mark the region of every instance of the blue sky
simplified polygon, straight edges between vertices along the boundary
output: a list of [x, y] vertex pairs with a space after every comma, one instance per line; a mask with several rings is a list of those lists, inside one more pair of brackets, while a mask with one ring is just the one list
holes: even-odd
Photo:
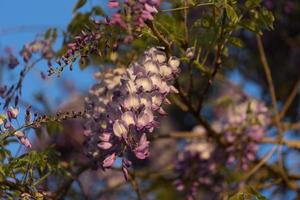
[[[33, 41], [38, 34], [42, 34], [50, 27], [55, 27], [64, 30], [73, 17], [72, 9], [78, 0], [68, 0], [64, 1], [58, 0], [0, 0], [0, 52], [3, 52], [3, 48], [10, 47], [17, 54], [25, 43]], [[62, 100], [68, 100], [69, 95], [61, 86], [61, 82], [64, 81], [74, 84], [77, 89], [81, 92], [87, 91], [90, 86], [94, 83], [93, 75], [94, 69], [92, 68], [86, 68], [88, 69], [81, 72], [75, 64], [73, 71], [65, 70], [63, 73], [61, 78], [53, 77], [49, 80], [46, 81], [41, 79], [40, 72], [42, 71], [47, 72], [47, 64], [44, 62], [40, 62], [38, 66], [27, 75], [23, 83], [23, 92], [22, 99], [27, 103], [33, 104], [34, 100], [34, 94], [41, 91], [44, 93], [52, 108], [54, 111]], [[20, 70], [24, 67], [20, 64], [16, 69], [5, 74], [3, 78], [4, 83], [10, 85], [15, 83], [18, 79]], [[90, 6], [100, 2], [105, 4], [105, 1], [95, 0], [89, 0], [89, 3], [82, 9], [89, 9]], [[14, 153], [18, 147], [17, 144], [11, 146]], [[42, 109], [43, 107], [36, 103], [34, 106]], [[58, 40], [56, 47], [62, 42]]]
[[[36, 36], [44, 32], [50, 27], [57, 27], [60, 29], [65, 29], [68, 24], [72, 19], [72, 9], [78, 0], [67, 0], [69, 1], [53, 0], [44, 1], [36, 0], [0, 0], [0, 50], [6, 47], [11, 47], [16, 54], [25, 43], [33, 41]], [[47, 65], [43, 62], [25, 78], [23, 97], [25, 101], [32, 102], [34, 93], [47, 90], [47, 98], [53, 106], [57, 105], [58, 99], [62, 97], [66, 98], [67, 96], [64, 91], [60, 89], [61, 80], [74, 83], [79, 90], [84, 91], [94, 82], [92, 75], [93, 69], [87, 69], [82, 72], [75, 66], [73, 71], [65, 70], [60, 80], [59, 78], [54, 77], [47, 81], [42, 80], [39, 73], [47, 70]], [[15, 83], [18, 76], [18, 71], [24, 66], [18, 66], [18, 68], [4, 77], [5, 83]], [[84, 9], [89, 9], [89, 5], [94, 5], [100, 0], [89, 1], [89, 2]], [[58, 40], [58, 46], [61, 41]], [[103, 3], [106, 1], [100, 1]]]

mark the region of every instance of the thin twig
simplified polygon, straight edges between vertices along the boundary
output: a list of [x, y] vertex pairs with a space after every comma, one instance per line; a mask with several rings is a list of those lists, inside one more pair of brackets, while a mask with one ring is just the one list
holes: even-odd
[[242, 179], [245, 180], [249, 179], [252, 175], [266, 163], [271, 157], [275, 152], [277, 150], [278, 146], [279, 145], [274, 145], [270, 151], [261, 159], [259, 163], [252, 168], [246, 175], [244, 175]]
[[207, 83], [204, 88], [200, 96], [197, 109], [200, 113], [201, 112], [203, 101], [211, 86], [213, 80], [220, 68], [222, 63], [222, 54], [224, 46], [225, 26], [226, 19], [226, 15], [225, 11], [223, 11], [222, 22], [220, 35], [219, 40], [219, 44], [218, 42], [217, 49], [215, 59], [213, 63], [213, 70], [208, 79]]
[[134, 172], [129, 173], [130, 176], [129, 177], [130, 182], [132, 186], [132, 187], [134, 190], [137, 196], [137, 198], [138, 200], [142, 200], [142, 195], [141, 190], [140, 188]]
[[163, 45], [165, 46], [167, 55], [169, 56], [167, 57], [170, 57], [171, 49], [171, 44], [158, 30], [152, 21], [147, 21], [146, 23], [149, 28], [150, 28], [152, 32]]
[[293, 101], [299, 92], [300, 84], [300, 78], [299, 78], [296, 83], [292, 90], [292, 91], [289, 96], [284, 105], [280, 113], [279, 114], [279, 119], [285, 118], [284, 117], [285, 115], [288, 110], [293, 102]]
[[[269, 90], [271, 96], [272, 104], [275, 114], [275, 123], [278, 130], [278, 134], [277, 137], [279, 146], [282, 143], [283, 131], [280, 120], [279, 111], [278, 109], [276, 95], [270, 68], [268, 63], [263, 45], [261, 36], [257, 34], [256, 38], [257, 40], [257, 44], [259, 52], [261, 62], [267, 79]], [[280, 171], [284, 180], [291, 189], [295, 189], [294, 185], [290, 182], [288, 177], [284, 168], [284, 163], [282, 153], [282, 148], [281, 146], [278, 150], [278, 162]]]
[[216, 3], [212, 3], [208, 2], [209, 3], [201, 3], [191, 7], [187, 6], [175, 8], [162, 10], [160, 11], [164, 12], [177, 11], [187, 9], [198, 7], [205, 6], [214, 6], [215, 4]]

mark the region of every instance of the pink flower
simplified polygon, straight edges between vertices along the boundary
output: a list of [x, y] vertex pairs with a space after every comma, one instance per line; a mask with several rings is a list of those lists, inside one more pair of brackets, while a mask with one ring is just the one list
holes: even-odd
[[149, 141], [147, 141], [147, 138], [145, 133], [144, 132], [140, 139], [138, 146], [134, 149], [134, 152], [137, 158], [142, 159], [144, 159], [149, 156]]
[[7, 111], [7, 115], [9, 118], [10, 119], [16, 119], [19, 113], [19, 109], [17, 108], [10, 107]]
[[119, 2], [115, 0], [110, 0], [108, 3], [108, 7], [112, 9], [114, 8], [118, 8], [119, 6]]
[[114, 164], [116, 157], [115, 153], [114, 153], [110, 155], [105, 158], [102, 165], [104, 168], [109, 168]]
[[26, 137], [22, 137], [21, 136], [20, 141], [25, 147], [29, 148], [33, 147], [32, 146], [28, 138], [25, 136]]
[[112, 144], [108, 142], [100, 142], [97, 146], [102, 149], [106, 150], [111, 148], [112, 146]]

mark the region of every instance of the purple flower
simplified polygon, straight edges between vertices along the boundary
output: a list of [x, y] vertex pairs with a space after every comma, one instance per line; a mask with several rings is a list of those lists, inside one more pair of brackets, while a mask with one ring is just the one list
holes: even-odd
[[149, 109], [145, 109], [138, 115], [137, 120], [137, 127], [140, 131], [141, 130], [145, 128], [151, 128], [152, 126], [153, 121], [154, 123], [154, 117], [152, 111]]
[[129, 111], [128, 111], [124, 113], [123, 113], [121, 117], [122, 121], [126, 123], [125, 124], [127, 125], [128, 128], [130, 125], [134, 125], [136, 122], [135, 116], [133, 112]]
[[[126, 6], [127, 11], [120, 10], [116, 13], [113, 13], [110, 22], [110, 24], [114, 24], [120, 26], [120, 27], [125, 29], [129, 26], [134, 26], [137, 28], [143, 27], [145, 25], [145, 21], [154, 19], [154, 15], [158, 13], [157, 7], [159, 7], [160, 3], [160, 1], [154, 0], [156, 1], [150, 0], [145, 0], [141, 1], [138, 0], [134, 1], [123, 1]], [[121, 8], [119, 2], [115, 0], [110, 0], [108, 4], [109, 8]], [[129, 12], [131, 16], [130, 16], [129, 20], [123, 21], [122, 17], [127, 19], [129, 18], [125, 16], [123, 17], [123, 15], [128, 15]]]
[[134, 152], [137, 158], [142, 159], [144, 159], [148, 157], [149, 155], [149, 141], [147, 141], [147, 138], [145, 133], [143, 133], [143, 135], [141, 137], [137, 147], [134, 150]]
[[122, 137], [126, 138], [127, 136], [128, 131], [128, 127], [127, 127], [126, 123], [121, 120], [116, 120], [113, 125], [113, 129], [114, 135], [118, 137]]
[[135, 110], [139, 108], [140, 106], [140, 100], [137, 94], [130, 94], [126, 97], [124, 97], [123, 104], [122, 104], [124, 108], [124, 109], [129, 110], [133, 110], [131, 109]]

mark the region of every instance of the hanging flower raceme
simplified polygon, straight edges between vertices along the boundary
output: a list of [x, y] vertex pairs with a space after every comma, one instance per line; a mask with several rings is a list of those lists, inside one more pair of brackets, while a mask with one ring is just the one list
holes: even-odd
[[219, 199], [218, 193], [219, 195], [225, 187], [222, 176], [219, 172], [220, 164], [224, 163], [224, 157], [222, 153], [213, 140], [207, 137], [206, 132], [202, 126], [196, 126], [192, 132], [199, 134], [198, 139], [195, 139], [188, 141], [183, 150], [179, 152], [175, 166], [175, 171], [178, 176], [174, 182], [176, 189], [177, 190], [184, 193], [186, 198], [190, 200], [196, 199], [197, 193], [200, 187], [207, 192], [214, 193], [210, 195], [216, 197], [213, 199]]
[[[138, 159], [146, 159], [149, 155], [149, 142], [146, 136], [152, 132], [155, 128], [159, 126], [158, 117], [166, 114], [162, 107], [163, 103], [170, 103], [167, 98], [168, 94], [177, 92], [176, 88], [171, 83], [180, 71], [179, 67], [180, 63], [178, 59], [174, 57], [168, 59], [162, 49], [158, 48], [150, 48], [137, 62], [133, 62], [128, 69], [116, 69], [101, 73], [96, 75], [100, 82], [93, 86], [87, 99], [87, 116], [89, 120], [86, 125], [85, 135], [87, 136], [86, 147], [88, 155], [98, 159], [102, 168], [108, 168], [112, 166], [117, 156], [124, 157], [127, 152], [133, 152]], [[125, 172], [131, 162], [122, 160], [126, 167]]]
[[267, 128], [270, 122], [270, 114], [266, 106], [260, 101], [250, 98], [240, 98], [234, 103], [221, 108], [216, 108], [217, 112], [216, 119], [212, 124], [213, 129], [220, 134], [221, 139], [224, 143], [224, 146], [219, 146], [214, 143], [212, 139], [208, 137], [204, 128], [200, 127], [196, 127], [194, 132], [199, 133], [199, 138], [187, 142], [183, 152], [179, 152], [176, 165], [175, 166], [175, 172], [179, 175], [175, 182], [175, 186], [177, 190], [187, 193], [187, 199], [194, 199], [199, 188], [206, 188], [215, 194], [218, 194], [226, 185], [223, 184], [222, 175], [218, 169], [226, 167], [230, 169], [234, 168], [237, 170], [248, 170], [251, 164], [256, 158], [259, 147], [259, 143], [267, 131]]
[[[130, 14], [130, 17], [123, 16], [121, 11], [122, 9], [122, 4], [117, 0], [110, 0], [108, 3], [109, 8], [114, 9], [119, 9], [119, 12], [114, 13], [109, 23], [118, 25], [123, 28], [128, 28], [128, 25], [131, 24], [137, 27], [142, 27], [145, 25], [145, 21], [149, 20], [153, 20], [155, 15], [158, 11], [159, 10], [157, 10], [160, 4], [160, 0], [125, 0], [123, 6], [124, 10], [127, 10], [126, 14]], [[127, 20], [130, 19], [130, 21]]]
[[247, 170], [251, 161], [255, 160], [257, 152], [259, 148], [258, 144], [266, 133], [271, 120], [270, 115], [266, 106], [261, 102], [257, 100], [253, 99], [246, 99], [248, 100], [241, 101], [233, 105], [228, 106], [224, 111], [219, 117], [221, 126], [221, 130], [224, 135], [224, 140], [228, 145], [226, 150], [229, 154], [228, 161], [227, 159], [228, 164], [235, 163], [239, 165], [243, 170]]

